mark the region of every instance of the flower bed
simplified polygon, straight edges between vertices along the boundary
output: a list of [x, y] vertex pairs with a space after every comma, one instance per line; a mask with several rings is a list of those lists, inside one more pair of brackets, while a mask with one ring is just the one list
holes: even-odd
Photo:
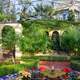
[[54, 66], [54, 69], [57, 70], [61, 70], [65, 68], [65, 67], [69, 67], [70, 66], [70, 62], [66, 61], [40, 61], [39, 63], [39, 67], [43, 65], [49, 68], [53, 68], [51, 67]]
[[56, 78], [66, 74], [65, 72], [58, 70], [52, 72], [48, 70], [42, 73], [44, 76], [48, 76], [50, 78]]

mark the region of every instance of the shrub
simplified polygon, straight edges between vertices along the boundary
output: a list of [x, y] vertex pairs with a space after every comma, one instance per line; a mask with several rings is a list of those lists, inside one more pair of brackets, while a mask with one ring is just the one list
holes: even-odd
[[4, 49], [11, 50], [14, 48], [15, 44], [15, 38], [16, 40], [15, 36], [16, 37], [14, 28], [11, 26], [6, 25], [6, 27], [5, 25], [2, 31], [2, 45]]
[[6, 15], [5, 15], [1, 13], [0, 14], [0, 22], [4, 21], [6, 19]]
[[70, 59], [66, 56], [34, 56], [30, 57], [25, 57], [27, 58], [23, 57], [22, 58], [26, 60], [31, 59], [33, 59], [37, 61], [40, 60], [42, 60], [47, 61], [45, 60], [50, 61], [68, 61]]
[[40, 60], [44, 60], [45, 62], [45, 60], [50, 61], [68, 61], [68, 58], [65, 56], [44, 56], [40, 57]]
[[12, 19], [15, 19], [15, 16], [8, 14], [10, 15], [3, 14], [5, 13], [0, 13], [0, 22], [4, 22], [9, 21]]
[[71, 56], [70, 59], [73, 60], [78, 60], [79, 61], [80, 60], [80, 56]]
[[[61, 49], [68, 52], [70, 51], [74, 51], [75, 53], [78, 52], [79, 54], [80, 50], [80, 45], [79, 47], [80, 43], [80, 39], [79, 35], [80, 33], [78, 29], [78, 27], [76, 30], [76, 25], [72, 22], [67, 21], [53, 20], [52, 19], [48, 20], [47, 19], [45, 20], [36, 20], [26, 21], [22, 22], [23, 28], [23, 32], [22, 36], [24, 36], [20, 38], [20, 45], [19, 45], [21, 50], [24, 52], [30, 52], [32, 53], [40, 51], [45, 52], [47, 48], [48, 49], [52, 49], [51, 47], [54, 45], [52, 44], [50, 39], [46, 36], [45, 31], [49, 31], [53, 29], [62, 29], [60, 30], [64, 29], [65, 30], [63, 34], [62, 35], [61, 37], [60, 35], [61, 43], [61, 48], [59, 49], [63, 48]], [[78, 25], [80, 24], [79, 22]]]
[[26, 27], [22, 27], [24, 28], [23, 31], [23, 37], [20, 38], [20, 46], [19, 44], [21, 51], [26, 52], [26, 51], [29, 52], [34, 53], [35, 52], [39, 52], [40, 51], [45, 52], [48, 47], [48, 45], [49, 43], [50, 45], [49, 40], [48, 36], [47, 36], [45, 31], [47, 31], [43, 28], [42, 27], [40, 24], [34, 24], [36, 23], [33, 24], [27, 28], [27, 25]]
[[79, 61], [71, 61], [71, 68], [74, 70], [80, 71], [80, 65]]
[[5, 66], [1, 66], [0, 69], [0, 76], [4, 76], [5, 75], [17, 73], [17, 70], [15, 70], [15, 66], [9, 66], [11, 65], [7, 66], [3, 65]]
[[18, 73], [26, 68], [30, 68], [29, 69], [33, 67], [37, 67], [37, 61], [33, 62], [26, 62], [26, 64], [18, 64], [12, 65], [14, 64], [9, 65], [5, 65], [4, 63], [4, 65], [0, 64], [0, 76], [3, 76], [11, 74]]
[[[75, 53], [80, 51], [79, 44], [80, 44], [79, 40], [80, 42], [79, 34], [80, 36], [80, 33], [78, 29], [74, 27], [69, 27], [71, 28], [66, 29], [66, 31], [64, 31], [61, 37], [61, 46], [63, 50], [67, 52], [71, 51], [75, 52]], [[78, 53], [78, 55], [79, 55], [79, 54]]]
[[68, 21], [75, 21], [75, 15], [73, 11], [71, 10], [70, 9], [68, 17]]

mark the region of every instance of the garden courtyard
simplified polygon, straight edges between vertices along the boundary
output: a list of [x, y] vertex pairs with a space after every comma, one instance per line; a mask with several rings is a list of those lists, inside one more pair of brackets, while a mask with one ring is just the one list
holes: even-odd
[[33, 0], [0, 0], [0, 80], [80, 80], [80, 8], [80, 1], [78, 0]]
[[[21, 22], [22, 27], [22, 31], [20, 34], [16, 34], [15, 30], [12, 26], [8, 24], [9, 25], [4, 25], [4, 26], [1, 31], [2, 31], [2, 39], [1, 43], [3, 48], [0, 57], [0, 79], [5, 80], [27, 80], [29, 77], [29, 80], [45, 80], [45, 78], [48, 78], [50, 80], [59, 80], [59, 78], [65, 78], [65, 80], [70, 79], [75, 80], [79, 80], [80, 72], [80, 60], [79, 43], [80, 45], [79, 39], [80, 41], [79, 34], [80, 34], [79, 30], [79, 26], [80, 24], [76, 22], [75, 23], [66, 21], [52, 20], [37, 20], [33, 21], [25, 21]], [[17, 56], [20, 54], [22, 56]], [[16, 45], [17, 47], [13, 46]], [[20, 49], [17, 49], [18, 48]]]

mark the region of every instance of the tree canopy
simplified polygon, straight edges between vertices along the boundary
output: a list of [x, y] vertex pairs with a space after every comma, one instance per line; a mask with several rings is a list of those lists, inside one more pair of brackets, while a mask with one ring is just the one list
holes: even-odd
[[6, 27], [5, 25], [2, 31], [2, 45], [4, 49], [10, 50], [14, 49], [15, 45], [16, 37], [15, 31], [12, 26], [10, 26], [6, 25]]

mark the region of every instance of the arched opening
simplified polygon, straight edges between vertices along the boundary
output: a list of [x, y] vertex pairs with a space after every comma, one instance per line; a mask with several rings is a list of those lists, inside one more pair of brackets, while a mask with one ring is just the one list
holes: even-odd
[[12, 57], [15, 58], [15, 48], [16, 38], [16, 34], [14, 28], [11, 26], [7, 25], [3, 27], [2, 32], [2, 44], [3, 52], [3, 56], [7, 58], [8, 57], [14, 56]]
[[59, 54], [60, 48], [60, 41], [59, 32], [58, 31], [54, 31], [52, 34], [52, 39], [51, 37], [52, 43], [52, 49], [57, 51]]

